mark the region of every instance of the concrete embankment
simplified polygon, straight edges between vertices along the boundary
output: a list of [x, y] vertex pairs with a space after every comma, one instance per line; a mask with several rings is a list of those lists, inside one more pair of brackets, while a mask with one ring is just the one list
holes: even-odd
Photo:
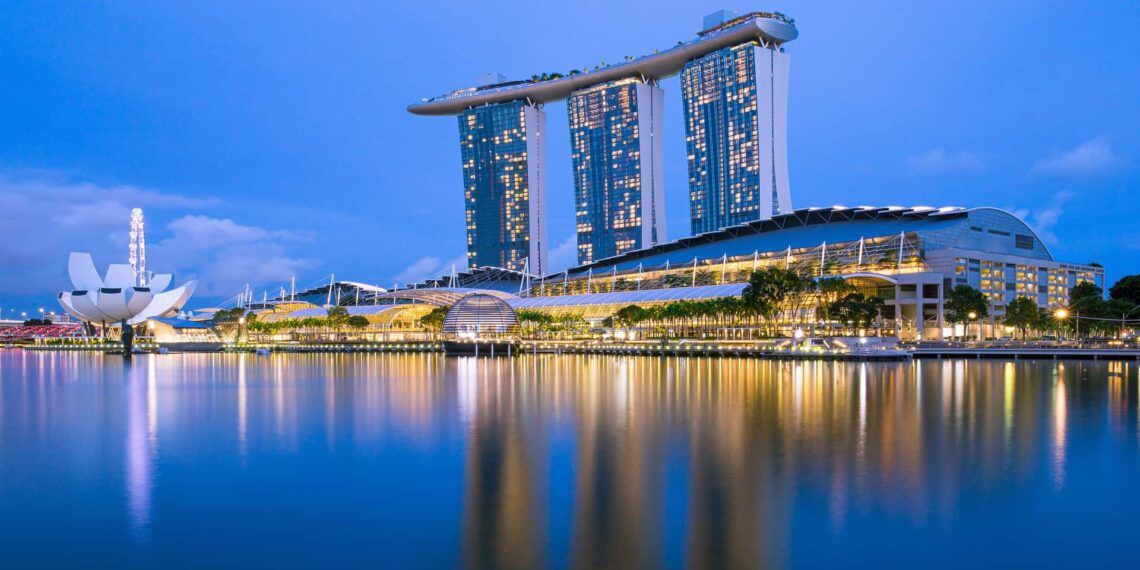
[[[719, 357], [802, 360], [872, 361], [903, 361], [915, 358], [935, 359], [1082, 360], [1140, 361], [1140, 349], [1127, 347], [975, 347], [959, 345], [921, 345], [916, 347], [863, 349], [859, 348], [832, 349], [774, 347], [770, 345], [696, 343], [630, 344], [606, 344], [590, 342], [554, 342], [532, 343], [512, 343], [510, 350], [480, 351], [478, 356], [511, 356], [527, 354], [581, 354], [627, 356]], [[210, 351], [264, 353], [444, 353], [443, 343], [382, 344], [378, 343], [333, 343], [324, 344], [228, 345]], [[121, 347], [111, 344], [89, 344], [83, 345], [7, 345], [2, 347], [46, 351], [120, 351]], [[149, 353], [158, 352], [159, 347], [143, 346], [141, 351]], [[204, 352], [182, 348], [168, 352]]]
[[1012, 348], [990, 347], [980, 348], [958, 347], [920, 347], [910, 350], [914, 358], [951, 358], [1000, 359], [1008, 360], [1031, 359], [1062, 360], [1140, 360], [1140, 350], [1125, 348]]

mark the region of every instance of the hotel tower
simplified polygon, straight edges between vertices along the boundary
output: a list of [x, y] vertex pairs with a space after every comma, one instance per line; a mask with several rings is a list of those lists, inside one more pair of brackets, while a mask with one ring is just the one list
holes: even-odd
[[[690, 192], [691, 232], [695, 235], [787, 212], [792, 210], [788, 177], [786, 131], [789, 58], [777, 44], [757, 39], [749, 42], [724, 48], [687, 62], [681, 73]], [[732, 21], [722, 12], [706, 17], [704, 35]]]
[[483, 106], [464, 110], [458, 115], [465, 193], [468, 267], [490, 266], [541, 274], [546, 256], [546, 176], [545, 143], [543, 136], [546, 124], [546, 114], [541, 108], [522, 101]]
[[547, 246], [545, 104], [568, 99], [578, 263], [585, 264], [665, 242], [662, 121], [665, 98], [658, 81], [680, 73], [688, 159], [691, 231], [694, 235], [791, 211], [786, 144], [788, 58], [781, 46], [799, 36], [793, 20], [779, 13], [755, 12], [743, 15], [722, 11], [707, 17], [696, 38], [643, 57], [628, 57], [622, 63], [536, 76], [526, 80], [506, 81], [501, 76], [408, 106], [410, 112], [423, 115], [457, 115], [460, 132], [469, 267], [494, 266], [541, 275], [548, 271]]
[[635, 79], [626, 79], [580, 90], [571, 95], [568, 106], [575, 195], [578, 263], [584, 264], [665, 241], [662, 136], [663, 91], [654, 84]]

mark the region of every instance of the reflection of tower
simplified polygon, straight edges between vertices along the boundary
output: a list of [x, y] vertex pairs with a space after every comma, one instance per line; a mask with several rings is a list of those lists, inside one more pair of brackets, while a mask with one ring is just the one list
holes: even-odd
[[142, 209], [135, 208], [131, 210], [130, 227], [129, 262], [134, 278], [135, 286], [143, 287], [147, 285], [146, 264], [144, 222]]
[[151, 358], [147, 360], [145, 377], [136, 369], [128, 373], [126, 380], [126, 466], [126, 490], [129, 519], [132, 531], [139, 536], [145, 536], [149, 530], [154, 482], [154, 459], [156, 450], [157, 422], [156, 360]]
[[656, 382], [638, 382], [639, 377], [665, 378], [667, 373], [657, 361], [625, 359], [609, 364], [592, 359], [574, 361], [570, 374], [577, 376], [576, 399], [580, 401], [577, 417], [578, 437], [574, 495], [573, 568], [654, 568], [664, 566], [662, 534], [666, 517], [664, 480], [667, 418], [663, 417], [669, 409], [665, 402], [665, 393]]
[[508, 365], [459, 362], [458, 367], [458, 383], [474, 402], [467, 454], [463, 534], [466, 566], [473, 568], [534, 568], [543, 566], [546, 473], [537, 451], [545, 446], [541, 434], [541, 425], [535, 425], [528, 412], [533, 403], [524, 382], [516, 381]]
[[679, 375], [694, 387], [690, 403], [693, 425], [691, 444], [691, 492], [689, 508], [688, 566], [699, 568], [782, 567], [789, 565], [787, 555], [798, 459], [797, 454], [784, 451], [796, 448], [795, 433], [780, 416], [795, 404], [787, 389], [790, 369], [787, 364], [761, 360], [754, 364], [702, 364], [698, 362], [678, 363]]

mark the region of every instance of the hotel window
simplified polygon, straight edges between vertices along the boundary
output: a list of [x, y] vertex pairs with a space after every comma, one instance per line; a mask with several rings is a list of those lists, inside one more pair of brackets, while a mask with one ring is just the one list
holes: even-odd
[[1032, 250], [1033, 248], [1033, 238], [1030, 236], [1019, 234], [1015, 235], [1015, 247], [1019, 249]]

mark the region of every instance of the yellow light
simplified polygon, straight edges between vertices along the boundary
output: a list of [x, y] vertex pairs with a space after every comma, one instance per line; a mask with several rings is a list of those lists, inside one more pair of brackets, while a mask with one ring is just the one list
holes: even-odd
[[977, 313], [973, 311], [970, 311], [968, 314], [968, 318], [972, 320], [977, 318]]
[[1068, 317], [1068, 313], [1067, 309], [1061, 308], [1054, 313], [1054, 316], [1058, 319], [1064, 319]]

